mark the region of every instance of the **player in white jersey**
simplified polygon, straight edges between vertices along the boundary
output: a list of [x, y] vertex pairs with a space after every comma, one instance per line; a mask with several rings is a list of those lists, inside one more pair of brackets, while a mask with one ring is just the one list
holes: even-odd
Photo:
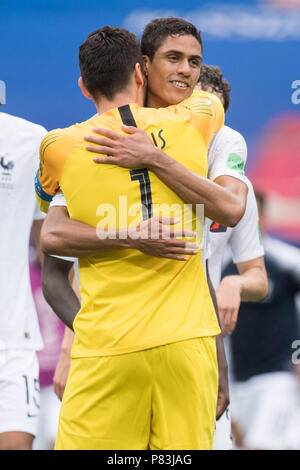
[[47, 131], [41, 126], [1, 112], [0, 117], [0, 216], [1, 220], [0, 243], [0, 286], [1, 290], [0, 301], [0, 449], [31, 449], [33, 438], [36, 434], [39, 414], [39, 369], [36, 351], [42, 349], [43, 345], [31, 290], [29, 270], [29, 244], [31, 229], [37, 244], [41, 225], [44, 215], [39, 211], [34, 192], [34, 177], [39, 159], [39, 150], [40, 144]]

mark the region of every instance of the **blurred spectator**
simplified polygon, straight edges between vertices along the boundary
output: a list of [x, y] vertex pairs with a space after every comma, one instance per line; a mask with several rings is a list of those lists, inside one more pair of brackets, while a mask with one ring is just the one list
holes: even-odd
[[[230, 338], [231, 348], [231, 369], [232, 381], [231, 388], [232, 430], [236, 448], [276, 450], [300, 449], [300, 356], [294, 348], [300, 345], [299, 318], [297, 314], [296, 298], [300, 291], [300, 249], [265, 234], [265, 200], [262, 194], [256, 193], [265, 253], [265, 261], [269, 282], [269, 294], [260, 304], [246, 303], [241, 304], [236, 328]], [[231, 262], [224, 271], [223, 276], [235, 273], [235, 267]]]

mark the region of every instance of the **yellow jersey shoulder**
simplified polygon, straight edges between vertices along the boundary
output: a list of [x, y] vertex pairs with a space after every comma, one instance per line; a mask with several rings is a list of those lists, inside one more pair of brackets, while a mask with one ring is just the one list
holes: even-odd
[[215, 95], [211, 93], [200, 90], [195, 90], [190, 97], [179, 104], [178, 106], [183, 107], [200, 116], [202, 115], [206, 115], [211, 117], [213, 121], [213, 128], [215, 134], [224, 124], [225, 115], [223, 106], [219, 98]]
[[60, 185], [60, 180], [64, 167], [67, 158], [72, 149], [81, 142], [84, 135], [89, 127], [88, 121], [82, 123], [73, 125], [67, 128], [59, 128], [48, 132], [42, 141], [40, 147], [40, 161], [35, 180], [35, 191], [39, 206], [42, 211], [47, 212], [51, 201], [53, 197], [59, 189]]

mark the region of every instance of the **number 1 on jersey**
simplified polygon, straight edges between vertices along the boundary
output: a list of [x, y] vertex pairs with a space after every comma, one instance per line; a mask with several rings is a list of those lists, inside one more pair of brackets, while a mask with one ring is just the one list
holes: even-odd
[[145, 167], [144, 169], [132, 170], [130, 171], [131, 181], [139, 181], [141, 195], [142, 209], [143, 220], [153, 217], [152, 198], [150, 180], [148, 171]]

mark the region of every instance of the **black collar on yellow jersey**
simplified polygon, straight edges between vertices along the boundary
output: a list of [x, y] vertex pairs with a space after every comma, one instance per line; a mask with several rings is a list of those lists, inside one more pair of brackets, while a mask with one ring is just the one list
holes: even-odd
[[135, 120], [129, 105], [123, 105], [125, 106], [121, 106], [118, 108], [123, 124], [130, 126], [137, 127]]

